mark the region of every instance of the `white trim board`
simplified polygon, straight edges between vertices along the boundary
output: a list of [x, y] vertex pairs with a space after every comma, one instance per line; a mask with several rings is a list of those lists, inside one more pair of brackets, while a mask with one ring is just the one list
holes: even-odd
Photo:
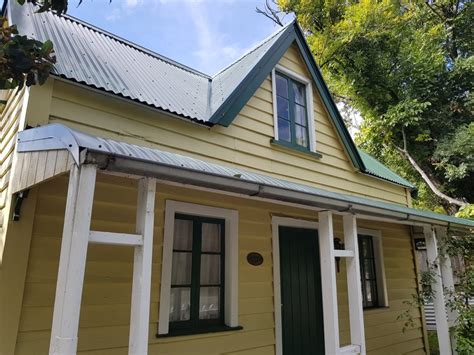
[[279, 231], [279, 227], [282, 226], [300, 228], [304, 228], [318, 230], [318, 222], [292, 218], [273, 216], [272, 219], [272, 243], [273, 263], [274, 305], [275, 327], [275, 342], [276, 355], [282, 355], [282, 326], [281, 303], [281, 290], [280, 267]]
[[306, 101], [307, 104], [306, 107], [308, 122], [309, 140], [309, 147], [311, 152], [316, 152], [315, 116], [314, 108], [313, 103], [313, 92], [311, 80], [278, 64], [277, 64], [271, 73], [272, 81], [272, 95], [273, 107], [274, 129], [274, 136], [275, 140], [279, 140], [278, 131], [278, 119], [277, 108], [276, 87], [276, 83], [275, 76], [276, 72], [280, 72], [285, 75], [305, 85]]
[[169, 330], [169, 313], [171, 282], [172, 258], [175, 213], [179, 213], [205, 217], [220, 218], [225, 220], [225, 289], [224, 312], [225, 323], [227, 326], [234, 327], [238, 326], [238, 231], [239, 215], [237, 210], [233, 210], [183, 202], [167, 200], [165, 210], [165, 217], [161, 282], [159, 315], [158, 334], [168, 334]]

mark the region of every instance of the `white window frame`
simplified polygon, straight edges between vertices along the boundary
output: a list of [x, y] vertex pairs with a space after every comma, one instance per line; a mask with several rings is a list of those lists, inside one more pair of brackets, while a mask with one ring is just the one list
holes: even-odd
[[313, 229], [318, 231], [319, 226], [318, 222], [300, 219], [284, 217], [272, 216], [272, 241], [273, 263], [274, 297], [275, 332], [276, 339], [276, 354], [279, 355], [283, 354], [282, 341], [282, 325], [281, 302], [281, 285], [280, 264], [279, 231], [280, 226], [300, 228]]
[[277, 105], [276, 82], [276, 73], [279, 72], [304, 85], [305, 85], [306, 101], [306, 106], [308, 122], [309, 140], [309, 150], [312, 152], [316, 152], [316, 144], [315, 123], [313, 101], [313, 93], [311, 80], [303, 76], [280, 65], [276, 65], [272, 72], [272, 89], [273, 105], [274, 127], [274, 138], [277, 142], [279, 140], [278, 131], [278, 120]]
[[[377, 230], [362, 228], [358, 228], [357, 231], [358, 235], [364, 235], [371, 236], [373, 241], [374, 252], [375, 262], [378, 299], [378, 307], [374, 308], [369, 308], [364, 311], [369, 311], [377, 308], [388, 307], [388, 300], [387, 285], [385, 273], [384, 260], [383, 253], [382, 238], [381, 231]], [[360, 255], [363, 251], [359, 251]]]
[[164, 236], [163, 245], [162, 270], [161, 281], [159, 315], [158, 334], [163, 335], [169, 333], [169, 315], [171, 284], [172, 258], [174, 231], [174, 223], [176, 213], [198, 216], [224, 219], [225, 223], [225, 285], [224, 316], [225, 324], [230, 327], [234, 327], [238, 326], [238, 224], [239, 218], [238, 211], [234, 210], [176, 201], [167, 200], [165, 210]]

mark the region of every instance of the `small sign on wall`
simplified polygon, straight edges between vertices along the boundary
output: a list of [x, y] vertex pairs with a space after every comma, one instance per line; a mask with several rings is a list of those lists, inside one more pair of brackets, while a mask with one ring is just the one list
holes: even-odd
[[248, 263], [254, 266], [258, 266], [262, 264], [264, 260], [262, 255], [259, 253], [255, 252], [251, 252], [247, 255], [247, 259]]

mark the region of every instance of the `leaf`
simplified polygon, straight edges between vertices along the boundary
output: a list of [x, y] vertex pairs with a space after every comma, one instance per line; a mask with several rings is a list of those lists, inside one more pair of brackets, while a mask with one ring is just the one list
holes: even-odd
[[52, 41], [48, 40], [42, 44], [43, 55], [44, 54], [49, 54], [53, 49], [53, 45]]

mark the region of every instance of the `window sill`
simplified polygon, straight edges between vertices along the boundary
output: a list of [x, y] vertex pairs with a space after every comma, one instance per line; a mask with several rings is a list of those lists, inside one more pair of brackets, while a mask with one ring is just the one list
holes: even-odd
[[311, 156], [320, 160], [323, 156], [320, 152], [311, 151], [303, 147], [300, 147], [287, 142], [273, 139], [271, 139], [270, 143], [274, 146], [288, 151], [292, 151], [292, 153], [303, 154]]
[[157, 334], [156, 337], [159, 338], [163, 338], [180, 336], [193, 335], [222, 332], [241, 330], [244, 328], [241, 326], [236, 326], [232, 327], [223, 325], [225, 326], [216, 326], [203, 328], [199, 329], [200, 328], [194, 329], [180, 329], [170, 330], [168, 334]]
[[363, 308], [363, 312], [366, 313], [366, 312], [369, 313], [373, 312], [382, 311], [390, 309], [390, 307], [388, 306], [379, 306], [375, 307], [371, 307]]

